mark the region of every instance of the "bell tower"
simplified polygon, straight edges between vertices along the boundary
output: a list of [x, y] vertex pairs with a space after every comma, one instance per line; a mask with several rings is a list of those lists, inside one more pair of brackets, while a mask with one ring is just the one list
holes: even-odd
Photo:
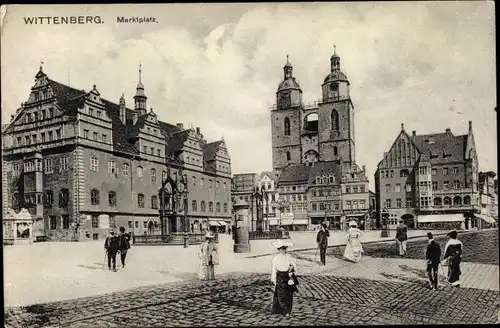
[[287, 59], [283, 69], [283, 80], [279, 85], [276, 94], [276, 106], [272, 107], [271, 116], [272, 144], [273, 154], [273, 169], [279, 169], [290, 164], [301, 163], [301, 127], [302, 97], [302, 91], [298, 83], [293, 75], [293, 67], [289, 60], [288, 54]]
[[142, 82], [142, 66], [140, 63], [139, 68], [139, 80], [138, 84], [136, 88], [136, 94], [134, 97], [134, 101], [135, 105], [134, 109], [139, 117], [147, 113], [147, 98], [144, 91], [144, 86]]
[[354, 108], [350, 99], [349, 84], [347, 77], [341, 70], [340, 62], [340, 57], [336, 52], [336, 48], [334, 45], [334, 52], [330, 59], [330, 72], [326, 77], [322, 86], [323, 101], [319, 106], [318, 121], [319, 119], [319, 147], [320, 159], [323, 161], [343, 160], [345, 162], [355, 162], [354, 112]]

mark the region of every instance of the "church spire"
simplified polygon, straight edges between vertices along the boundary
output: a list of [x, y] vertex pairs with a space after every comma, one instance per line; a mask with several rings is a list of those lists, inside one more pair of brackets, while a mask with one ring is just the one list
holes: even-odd
[[336, 52], [336, 45], [334, 45], [334, 53], [331, 57], [331, 72], [333, 72], [335, 70], [340, 70], [340, 59], [339, 55]]
[[289, 61], [289, 56], [288, 54], [286, 55], [287, 59], [286, 63], [283, 69], [284, 69], [284, 78], [285, 80], [293, 77], [293, 67], [291, 63]]
[[134, 96], [135, 106], [135, 110], [140, 110], [140, 115], [142, 115], [146, 113], [147, 107], [147, 98], [144, 91], [144, 86], [142, 82], [142, 65], [140, 62], [139, 69], [139, 80], [138, 84], [136, 88], [136, 95]]

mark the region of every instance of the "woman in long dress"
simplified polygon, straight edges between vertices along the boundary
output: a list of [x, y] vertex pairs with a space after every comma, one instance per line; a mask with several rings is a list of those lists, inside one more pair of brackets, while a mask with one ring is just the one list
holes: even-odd
[[215, 266], [219, 264], [219, 258], [218, 254], [217, 247], [214, 241], [215, 236], [208, 231], [205, 237], [205, 242], [202, 243], [199, 251], [198, 256], [200, 263], [199, 275], [199, 279], [204, 280], [215, 280]]
[[347, 241], [344, 254], [344, 258], [350, 261], [354, 262], [358, 262], [361, 260], [363, 251], [361, 240], [362, 232], [357, 228], [357, 224], [354, 220], [349, 223], [350, 228], [345, 236], [346, 241]]
[[291, 313], [293, 304], [293, 293], [297, 291], [297, 286], [298, 282], [295, 275], [297, 274], [297, 265], [291, 256], [287, 252], [287, 247], [293, 246], [293, 243], [285, 242], [285, 243], [281, 240], [277, 240], [271, 244], [280, 252], [272, 259], [272, 265], [271, 280], [275, 287], [274, 290], [273, 302], [271, 311], [275, 314], [282, 314], [288, 317]]
[[460, 265], [462, 258], [463, 249], [463, 245], [461, 241], [457, 239], [458, 232], [455, 229], [447, 234], [450, 238], [445, 247], [444, 254], [443, 264], [448, 265], [448, 282], [453, 286], [460, 287], [460, 276], [461, 274]]

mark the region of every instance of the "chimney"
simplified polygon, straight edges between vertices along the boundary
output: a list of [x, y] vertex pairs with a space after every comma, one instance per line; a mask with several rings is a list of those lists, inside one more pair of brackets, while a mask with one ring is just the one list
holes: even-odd
[[416, 135], [416, 131], [412, 131], [412, 136], [415, 137]]
[[447, 134], [450, 134], [451, 133], [451, 129], [449, 128], [447, 128], [446, 131]]
[[472, 128], [472, 121], [469, 121], [469, 128]]
[[401, 123], [401, 129], [404, 130], [404, 123]]
[[177, 123], [176, 126], [182, 130], [184, 129], [183, 123]]
[[362, 168], [364, 174], [366, 174], [366, 165], [363, 165]]
[[196, 127], [196, 131], [197, 135], [200, 135], [200, 127]]

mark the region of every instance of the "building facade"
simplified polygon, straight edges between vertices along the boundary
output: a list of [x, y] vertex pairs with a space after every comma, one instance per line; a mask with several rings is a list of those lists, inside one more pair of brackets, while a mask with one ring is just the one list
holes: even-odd
[[482, 217], [481, 226], [487, 227], [494, 226], [498, 226], [498, 197], [497, 188], [494, 186], [497, 185], [496, 174], [497, 173], [490, 171], [486, 172], [479, 172], [479, 187], [480, 195], [481, 213], [477, 216]]
[[123, 93], [117, 104], [102, 98], [96, 86], [89, 92], [70, 87], [50, 79], [40, 68], [28, 98], [16, 112], [2, 134], [3, 144], [3, 183], [4, 208], [12, 208], [15, 212], [27, 207], [34, 220], [34, 235], [46, 235], [53, 240], [98, 239], [106, 235], [108, 225], [112, 228], [122, 226], [134, 234], [158, 234], [162, 225], [167, 232], [180, 231], [182, 216], [168, 218], [163, 222], [159, 222], [158, 190], [167, 177], [167, 167], [171, 168], [175, 180], [181, 169], [188, 181], [188, 227], [193, 232], [205, 231], [212, 224], [231, 220], [231, 175], [230, 158], [224, 140], [208, 143], [198, 129], [185, 129], [181, 123], [174, 125], [160, 121], [153, 109], [147, 110], [147, 98], [139, 69], [139, 81], [134, 98], [133, 109], [128, 108]]
[[355, 162], [354, 108], [350, 95], [350, 84], [345, 74], [341, 71], [340, 58], [335, 51], [330, 60], [330, 71], [321, 84], [322, 99], [311, 105], [304, 105], [302, 101], [302, 91], [293, 73], [293, 67], [287, 59], [284, 69], [283, 81], [279, 84], [276, 95], [276, 104], [271, 109], [272, 149], [273, 169], [280, 172], [278, 187], [281, 200], [290, 206], [284, 206], [284, 211], [281, 215], [287, 217], [281, 223], [285, 228], [288, 224], [295, 230], [316, 229], [322, 223], [328, 224], [331, 229], [346, 229], [348, 220], [356, 219], [364, 227], [369, 214], [369, 191], [365, 168], [361, 169]]
[[469, 127], [467, 134], [455, 136], [450, 129], [446, 129], [445, 133], [418, 135], [413, 131], [411, 135], [407, 133], [402, 123], [400, 132], [388, 152], [384, 153], [383, 159], [379, 162], [375, 176], [378, 215], [377, 226], [381, 226], [381, 211], [387, 211], [389, 216], [387, 224], [394, 229], [399, 218], [403, 218], [410, 228], [449, 229], [469, 229], [477, 226], [478, 220], [476, 216], [479, 212], [478, 163], [471, 121]]

